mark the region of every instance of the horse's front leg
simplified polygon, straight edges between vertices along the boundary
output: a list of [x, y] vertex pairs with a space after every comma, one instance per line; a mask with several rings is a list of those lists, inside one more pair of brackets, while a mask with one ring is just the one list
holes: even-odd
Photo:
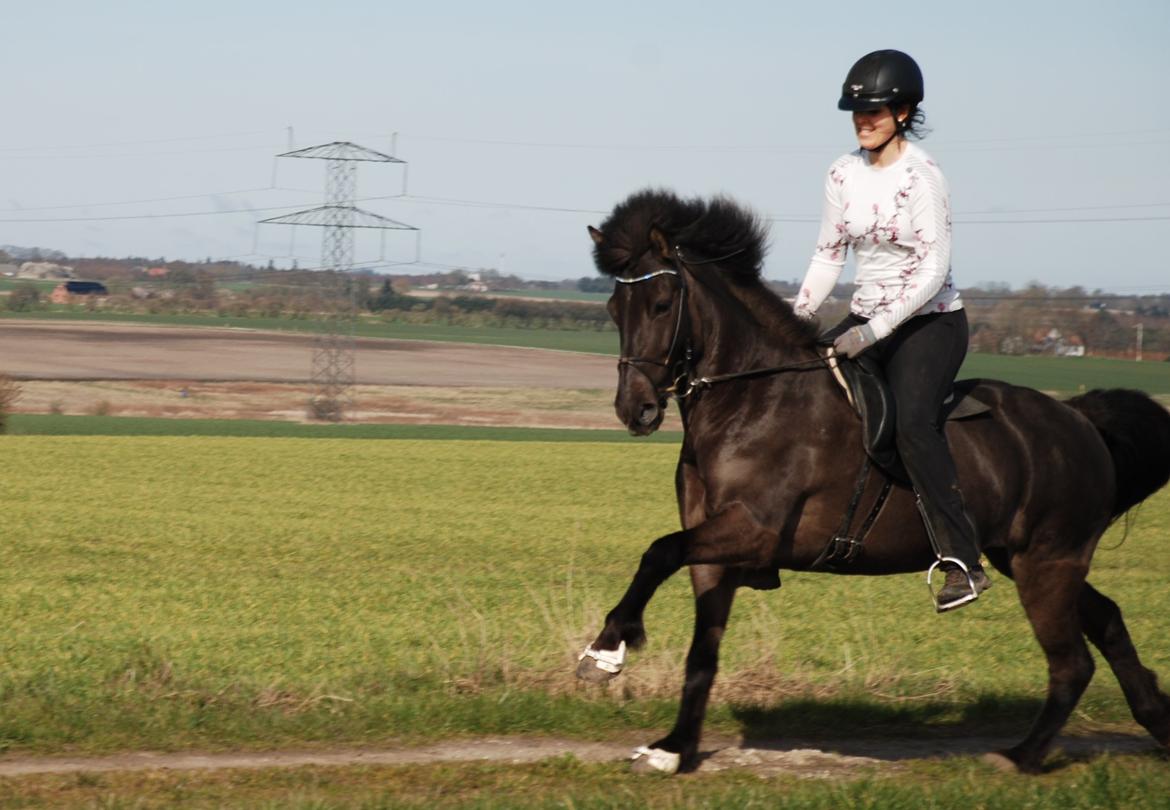
[[582, 655], [577, 670], [578, 677], [593, 682], [605, 682], [618, 675], [624, 666], [626, 649], [640, 647], [645, 641], [643, 617], [645, 607], [659, 586], [684, 565], [731, 565], [763, 568], [770, 563], [777, 535], [758, 524], [744, 506], [737, 504], [696, 526], [666, 535], [654, 541], [643, 555], [632, 582], [617, 605], [606, 617], [604, 629]]
[[676, 724], [667, 736], [650, 745], [637, 749], [633, 767], [636, 772], [659, 771], [670, 773], [694, 770], [699, 764], [699, 742], [709, 696], [717, 672], [719, 648], [729, 616], [736, 588], [741, 578], [741, 571], [717, 566], [695, 566], [690, 570], [696, 602], [696, 614], [693, 640], [686, 661], [685, 680]]

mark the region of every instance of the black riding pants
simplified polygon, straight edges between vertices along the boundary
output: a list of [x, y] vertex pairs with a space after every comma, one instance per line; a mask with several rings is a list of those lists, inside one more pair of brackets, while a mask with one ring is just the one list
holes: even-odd
[[[966, 354], [968, 343], [968, 322], [964, 310], [913, 317], [868, 350], [880, 363], [895, 400], [896, 412], [896, 446], [916, 492], [921, 497], [939, 555], [957, 557], [969, 566], [979, 564], [979, 552], [974, 528], [966, 514], [954, 464], [943, 429], [942, 407]], [[828, 333], [834, 336], [866, 321], [851, 314]]]

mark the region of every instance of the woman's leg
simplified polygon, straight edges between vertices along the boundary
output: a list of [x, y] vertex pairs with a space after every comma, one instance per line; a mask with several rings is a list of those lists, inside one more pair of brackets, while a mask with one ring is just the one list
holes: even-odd
[[[886, 374], [897, 408], [896, 441], [903, 463], [921, 499], [940, 555], [958, 558], [970, 569], [980, 567], [980, 556], [974, 527], [965, 512], [954, 463], [944, 434], [943, 403], [950, 392], [967, 351], [968, 327], [965, 311], [918, 316], [903, 324], [880, 349]], [[958, 583], [971, 593], [959, 578]], [[941, 608], [944, 594], [940, 593]]]

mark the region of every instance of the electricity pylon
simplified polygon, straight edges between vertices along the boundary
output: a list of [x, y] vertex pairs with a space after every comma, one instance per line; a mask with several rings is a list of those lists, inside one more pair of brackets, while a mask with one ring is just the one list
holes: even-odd
[[339, 141], [283, 153], [277, 157], [326, 159], [325, 205], [285, 215], [264, 219], [262, 223], [320, 226], [324, 228], [321, 267], [321, 300], [318, 305], [320, 328], [314, 339], [311, 363], [312, 394], [309, 403], [309, 412], [314, 418], [331, 421], [342, 421], [345, 411], [353, 408], [352, 388], [355, 382], [355, 349], [354, 328], [357, 318], [357, 284], [366, 282], [352, 277], [354, 229], [419, 230], [411, 226], [356, 207], [356, 164], [360, 162], [406, 163], [394, 157], [348, 142]]

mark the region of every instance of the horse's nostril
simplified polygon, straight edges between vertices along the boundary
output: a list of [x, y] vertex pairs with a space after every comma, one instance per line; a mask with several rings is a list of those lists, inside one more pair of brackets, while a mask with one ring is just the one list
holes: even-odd
[[640, 413], [639, 420], [640, 424], [645, 425], [650, 425], [656, 419], [658, 412], [658, 406], [656, 405], [647, 403], [643, 405]]

